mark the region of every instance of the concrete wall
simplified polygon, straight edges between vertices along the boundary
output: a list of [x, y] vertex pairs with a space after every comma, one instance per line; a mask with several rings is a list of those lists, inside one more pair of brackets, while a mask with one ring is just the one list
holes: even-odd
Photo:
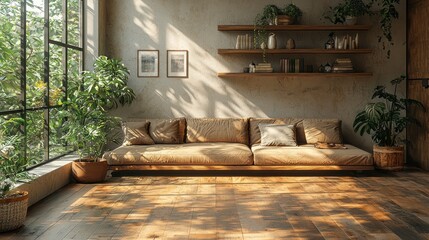
[[[217, 48], [234, 48], [237, 33], [217, 32], [217, 24], [252, 24], [257, 13], [261, 12], [264, 6], [271, 3], [282, 6], [288, 1], [220, 0], [108, 0], [106, 4], [106, 55], [113, 57], [120, 58], [131, 71], [130, 84], [137, 94], [137, 100], [130, 106], [119, 109], [115, 113], [125, 118], [130, 117], [162, 118], [183, 116], [192, 117], [295, 117], [318, 118], [338, 118], [343, 120], [343, 130], [346, 141], [368, 150], [372, 149], [372, 143], [369, 137], [361, 137], [353, 132], [352, 123], [355, 115], [370, 99], [375, 85], [388, 84], [391, 79], [405, 73], [405, 1], [401, 1], [400, 12], [400, 20], [394, 23], [394, 43], [391, 60], [386, 58], [386, 52], [381, 49], [377, 36], [381, 34], [377, 24], [377, 18], [363, 18], [359, 22], [373, 24], [371, 31], [359, 33], [361, 47], [374, 49], [374, 54], [351, 57], [358, 69], [373, 72], [373, 77], [365, 78], [269, 78], [247, 79], [222, 79], [217, 77], [217, 72], [240, 71], [252, 61], [261, 62], [261, 56], [222, 56], [217, 54]], [[189, 78], [185, 79], [166, 78], [166, 50], [181, 49], [189, 51]], [[137, 53], [138, 49], [156, 49], [160, 51], [160, 78], [137, 78]], [[301, 24], [329, 24], [321, 18], [323, 11], [340, 1], [319, 0], [321, 1], [303, 0], [294, 2], [304, 11]], [[326, 41], [329, 32], [287, 32], [278, 34], [281, 47], [289, 37], [294, 38], [298, 47], [321, 47]], [[337, 56], [304, 56], [306, 64], [313, 64], [315, 69], [321, 64], [334, 61]], [[268, 56], [269, 61], [278, 64], [280, 56]], [[406, 94], [404, 86], [400, 94]]]

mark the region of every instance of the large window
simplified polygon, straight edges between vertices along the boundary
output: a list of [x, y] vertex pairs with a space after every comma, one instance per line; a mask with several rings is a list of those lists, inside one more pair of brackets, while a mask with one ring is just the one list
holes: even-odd
[[58, 110], [67, 98], [68, 86], [77, 80], [82, 67], [83, 50], [82, 45], [83, 0], [0, 0], [0, 124], [13, 118], [24, 118], [24, 124], [17, 130], [23, 137], [23, 148], [24, 154], [31, 166], [62, 155], [71, 150], [63, 140], [61, 127], [63, 120]]

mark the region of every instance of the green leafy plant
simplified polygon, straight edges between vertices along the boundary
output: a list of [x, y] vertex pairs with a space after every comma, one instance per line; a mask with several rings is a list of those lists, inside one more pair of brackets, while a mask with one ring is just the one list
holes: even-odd
[[110, 59], [104, 56], [99, 56], [94, 63], [94, 71], [89, 71], [83, 72], [81, 80], [71, 87], [72, 90], [68, 100], [64, 105], [61, 115], [66, 120], [63, 125], [67, 133], [62, 137], [71, 145], [75, 147], [81, 160], [85, 157], [95, 161], [102, 155], [103, 149], [110, 138], [110, 134], [119, 124], [119, 119], [110, 115], [107, 111], [117, 108], [121, 105], [130, 104], [135, 98], [135, 94], [131, 88], [127, 86], [129, 71], [119, 60], [114, 59]]
[[11, 193], [10, 192], [15, 184], [20, 181], [26, 180], [30, 178], [30, 175], [25, 171], [28, 166], [28, 162], [26, 160], [24, 156], [23, 146], [24, 140], [23, 136], [20, 132], [20, 127], [24, 125], [24, 120], [21, 118], [12, 118], [3, 122], [0, 126], [0, 199], [3, 198], [9, 197]]
[[262, 13], [257, 14], [254, 21], [254, 48], [258, 48], [261, 44], [267, 40], [267, 36], [266, 27], [269, 25], [273, 25], [275, 22], [276, 17], [278, 16], [281, 11], [276, 5], [274, 5], [270, 4], [265, 6]]
[[361, 0], [345, 0], [344, 2], [340, 3], [336, 6], [334, 7], [330, 7], [329, 10], [324, 13], [323, 16], [330, 21], [335, 24], [339, 23], [343, 23], [346, 21], [346, 17], [348, 16], [357, 17], [371, 14], [370, 8], [372, 4], [366, 4]]
[[404, 112], [408, 106], [414, 105], [424, 110], [422, 103], [412, 99], [402, 98], [398, 98], [397, 93], [397, 87], [402, 81], [406, 79], [404, 75], [391, 81], [392, 85], [394, 86], [394, 90], [393, 94], [386, 91], [385, 86], [376, 86], [372, 99], [376, 98], [383, 99], [383, 102], [368, 103], [363, 111], [359, 112], [355, 118], [353, 125], [354, 131], [359, 133], [361, 136], [366, 133], [371, 135], [373, 142], [380, 146], [396, 146], [398, 142], [398, 135], [402, 133], [409, 124], [419, 124], [415, 118], [404, 116]]
[[296, 21], [298, 18], [302, 16], [302, 12], [295, 4], [291, 3], [287, 5], [280, 11], [281, 16], [282, 15], [286, 15], [292, 18]]
[[[386, 46], [386, 42], [383, 42], [383, 38], [384, 38], [388, 45], [393, 45], [392, 30], [392, 21], [399, 18], [399, 14], [396, 8], [400, 1], [401, 0], [368, 0], [368, 3], [366, 3], [362, 0], [345, 0], [341, 3], [334, 7], [330, 7], [328, 11], [323, 14], [324, 18], [328, 20], [334, 24], [340, 23], [344, 23], [346, 19], [346, 16], [356, 16], [371, 15], [375, 14], [380, 17], [379, 24], [383, 34], [378, 37], [378, 41], [383, 43], [383, 49], [387, 51], [387, 58], [390, 58], [391, 52], [390, 47]], [[371, 9], [375, 3], [381, 8], [376, 11], [371, 11]]]

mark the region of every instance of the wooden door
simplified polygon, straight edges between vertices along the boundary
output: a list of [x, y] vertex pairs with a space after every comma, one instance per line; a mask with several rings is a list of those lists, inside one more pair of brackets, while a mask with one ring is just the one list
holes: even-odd
[[[408, 78], [429, 78], [429, 0], [408, 0], [407, 21], [407, 72]], [[410, 141], [407, 146], [407, 160], [426, 170], [429, 170], [429, 89], [424, 88], [421, 81], [409, 80], [407, 83], [407, 94], [408, 98], [416, 99], [422, 102], [428, 112], [418, 111], [411, 109], [408, 111], [408, 115], [417, 118], [421, 124], [421, 127], [411, 126], [407, 128], [407, 139]]]

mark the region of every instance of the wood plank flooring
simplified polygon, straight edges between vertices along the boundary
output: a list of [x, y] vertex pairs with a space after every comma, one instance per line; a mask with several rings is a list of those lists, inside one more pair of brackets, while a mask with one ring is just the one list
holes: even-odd
[[357, 175], [353, 173], [317, 174], [308, 173], [289, 176], [285, 173], [279, 176], [216, 176], [212, 175], [206, 176], [135, 176], [115, 177], [102, 184], [71, 184], [62, 189], [30, 208], [25, 226], [13, 232], [0, 234], [0, 239], [52, 239], [56, 240], [67, 239], [317, 239], [429, 239], [429, 172], [406, 171], [397, 173], [384, 173], [374, 172]]

